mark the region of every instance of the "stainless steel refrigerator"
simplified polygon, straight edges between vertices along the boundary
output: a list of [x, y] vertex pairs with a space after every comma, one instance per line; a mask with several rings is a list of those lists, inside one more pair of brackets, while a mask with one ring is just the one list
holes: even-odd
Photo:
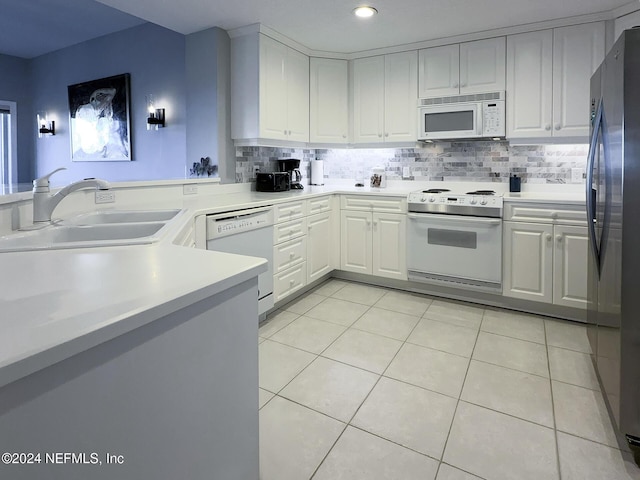
[[588, 266], [588, 332], [594, 360], [606, 400], [619, 432], [624, 435], [635, 452], [640, 443], [640, 29], [626, 30], [614, 45], [591, 80], [591, 108], [592, 122], [586, 188], [590, 251]]

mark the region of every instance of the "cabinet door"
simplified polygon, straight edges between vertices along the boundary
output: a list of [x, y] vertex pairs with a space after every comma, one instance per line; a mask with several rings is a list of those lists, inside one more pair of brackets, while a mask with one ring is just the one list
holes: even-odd
[[554, 228], [555, 242], [553, 277], [553, 303], [560, 305], [585, 309], [587, 301], [587, 273], [588, 251], [588, 233], [586, 227], [556, 225]]
[[264, 36], [260, 36], [260, 65], [259, 94], [260, 104], [259, 109], [260, 137], [276, 139], [288, 139], [287, 110], [287, 84], [285, 70], [289, 48], [281, 43]]
[[506, 100], [507, 114], [507, 138], [551, 137], [552, 109], [552, 48], [553, 34], [552, 29], [534, 32], [507, 36], [507, 96]]
[[384, 56], [377, 56], [368, 58], [353, 60], [353, 67], [353, 139], [354, 143], [383, 143], [384, 113]]
[[401, 53], [385, 55], [384, 62], [384, 84], [385, 88], [384, 99], [384, 118], [385, 142], [415, 142], [417, 138], [417, 53], [413, 51]]
[[310, 143], [347, 143], [348, 121], [348, 62], [344, 60], [317, 58], [310, 58]]
[[490, 39], [464, 43], [460, 44], [460, 94], [472, 94], [486, 92], [504, 91], [506, 79], [506, 37], [498, 37]]
[[372, 217], [373, 228], [372, 249], [372, 274], [374, 275], [402, 280], [407, 280], [406, 253], [406, 215], [373, 212]]
[[585, 142], [589, 134], [590, 114], [590, 78], [604, 58], [604, 22], [599, 22], [554, 29], [553, 50], [553, 136], [562, 137], [584, 137]]
[[287, 99], [286, 107], [287, 115], [287, 139], [292, 141], [305, 142], [309, 142], [309, 58], [305, 55], [288, 47], [286, 69]]
[[503, 222], [503, 295], [517, 298], [550, 303], [552, 302], [553, 261], [553, 225], [513, 222]]
[[459, 44], [449, 45], [419, 50], [419, 89], [418, 94], [420, 98], [436, 97], [459, 94]]
[[367, 274], [372, 274], [372, 214], [367, 212], [342, 210], [341, 215], [341, 270]]
[[307, 222], [308, 226], [307, 245], [307, 283], [310, 283], [328, 273], [332, 270], [332, 241], [331, 241], [333, 233], [331, 218], [332, 220], [331, 212], [325, 212], [308, 217]]

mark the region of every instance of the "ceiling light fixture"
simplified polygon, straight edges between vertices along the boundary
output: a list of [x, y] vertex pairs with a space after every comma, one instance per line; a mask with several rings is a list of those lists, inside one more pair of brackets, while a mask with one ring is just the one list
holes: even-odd
[[354, 9], [353, 12], [356, 16], [363, 18], [366, 18], [371, 17], [377, 14], [379, 12], [374, 7], [368, 6], [361, 6]]

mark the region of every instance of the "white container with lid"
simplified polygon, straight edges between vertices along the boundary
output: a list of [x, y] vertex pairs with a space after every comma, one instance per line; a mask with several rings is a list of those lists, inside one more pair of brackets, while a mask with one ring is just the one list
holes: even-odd
[[372, 171], [370, 186], [373, 188], [386, 188], [386, 175], [384, 167], [374, 167]]

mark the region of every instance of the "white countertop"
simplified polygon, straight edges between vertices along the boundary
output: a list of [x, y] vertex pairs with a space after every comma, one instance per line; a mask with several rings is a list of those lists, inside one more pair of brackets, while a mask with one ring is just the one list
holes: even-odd
[[160, 244], [154, 245], [31, 252], [5, 253], [0, 255], [0, 268], [4, 273], [0, 278], [0, 387], [17, 379], [104, 342], [247, 280], [266, 270], [266, 261], [262, 259]]
[[[355, 187], [352, 182], [322, 186], [307, 186], [304, 190], [272, 193], [220, 187], [221, 194], [185, 195], [172, 206], [187, 210], [171, 222], [164, 237], [157, 243], [149, 245], [0, 253], [0, 270], [7, 273], [0, 278], [0, 332], [0, 386], [120, 335], [254, 276], [267, 269], [264, 260], [174, 246], [171, 242], [198, 215], [270, 205], [335, 193], [342, 194], [385, 195], [404, 197], [410, 192], [419, 189], [433, 187], [433, 183], [393, 182], [386, 188]], [[584, 203], [583, 191], [575, 188], [567, 192], [552, 189], [511, 194], [503, 190], [505, 202], [563, 203], [577, 204]], [[482, 188], [486, 185], [451, 185], [455, 188]]]

